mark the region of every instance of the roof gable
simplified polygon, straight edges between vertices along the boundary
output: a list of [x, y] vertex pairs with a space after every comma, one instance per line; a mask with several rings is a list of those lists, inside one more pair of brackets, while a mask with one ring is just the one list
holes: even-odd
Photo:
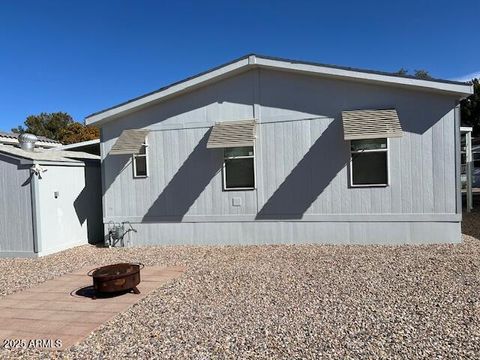
[[228, 77], [256, 68], [262, 68], [293, 72], [340, 79], [419, 89], [448, 94], [461, 98], [473, 94], [473, 87], [465, 83], [438, 79], [424, 80], [409, 76], [405, 76], [383, 72], [328, 65], [316, 63], [261, 56], [252, 54], [242, 57], [231, 62], [159, 89], [115, 106], [87, 116], [85, 120], [87, 124], [100, 124], [166, 99]]

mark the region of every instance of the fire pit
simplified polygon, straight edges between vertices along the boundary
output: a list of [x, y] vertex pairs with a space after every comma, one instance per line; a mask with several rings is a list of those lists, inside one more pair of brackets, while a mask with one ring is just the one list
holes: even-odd
[[110, 293], [131, 290], [136, 294], [140, 294], [140, 291], [136, 287], [140, 282], [140, 271], [144, 266], [143, 264], [119, 263], [117, 264], [109, 265], [94, 269], [88, 272], [88, 275], [93, 278], [93, 284], [95, 291], [103, 293]]

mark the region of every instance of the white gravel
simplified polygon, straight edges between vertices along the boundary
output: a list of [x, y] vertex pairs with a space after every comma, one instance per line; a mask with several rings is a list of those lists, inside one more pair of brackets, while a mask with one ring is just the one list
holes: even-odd
[[89, 264], [124, 260], [143, 262], [148, 265], [187, 265], [188, 269], [184, 276], [166, 285], [103, 326], [78, 345], [62, 352], [22, 350], [18, 351], [0, 350], [0, 358], [26, 358], [118, 359], [125, 358], [144, 359], [277, 358], [383, 358], [387, 359], [424, 358], [480, 358], [480, 213], [464, 216], [464, 243], [457, 245], [413, 246], [328, 246], [304, 245], [231, 247], [154, 247], [111, 250], [85, 246], [36, 260], [0, 260], [0, 295], [12, 293]]

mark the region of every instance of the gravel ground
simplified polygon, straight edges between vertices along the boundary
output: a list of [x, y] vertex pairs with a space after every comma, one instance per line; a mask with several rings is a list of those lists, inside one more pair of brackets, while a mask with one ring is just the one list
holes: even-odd
[[197, 359], [224, 358], [389, 358], [480, 358], [480, 212], [465, 216], [463, 244], [457, 245], [413, 246], [328, 246], [304, 245], [229, 247], [155, 247], [111, 250], [85, 246], [36, 260], [0, 260], [0, 296], [15, 292], [89, 264], [122, 260], [143, 262], [148, 265], [187, 265], [188, 269], [182, 278], [169, 283], [104, 325], [81, 343], [64, 352], [23, 350], [0, 350], [0, 358], [30, 359], [38, 358], [107, 359], [133, 358], [140, 359], [192, 358]]

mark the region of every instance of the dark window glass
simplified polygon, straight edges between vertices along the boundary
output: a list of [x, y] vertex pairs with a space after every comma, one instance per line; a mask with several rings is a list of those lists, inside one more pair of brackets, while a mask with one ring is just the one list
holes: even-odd
[[353, 185], [379, 185], [388, 183], [387, 156], [387, 152], [369, 152], [364, 153], [352, 153], [352, 169]]
[[136, 157], [135, 158], [135, 168], [136, 172], [135, 176], [147, 176], [146, 156], [138, 156]]
[[243, 159], [225, 159], [225, 179], [226, 183], [225, 186], [227, 189], [232, 188], [254, 188], [254, 162], [253, 158], [247, 158]]

